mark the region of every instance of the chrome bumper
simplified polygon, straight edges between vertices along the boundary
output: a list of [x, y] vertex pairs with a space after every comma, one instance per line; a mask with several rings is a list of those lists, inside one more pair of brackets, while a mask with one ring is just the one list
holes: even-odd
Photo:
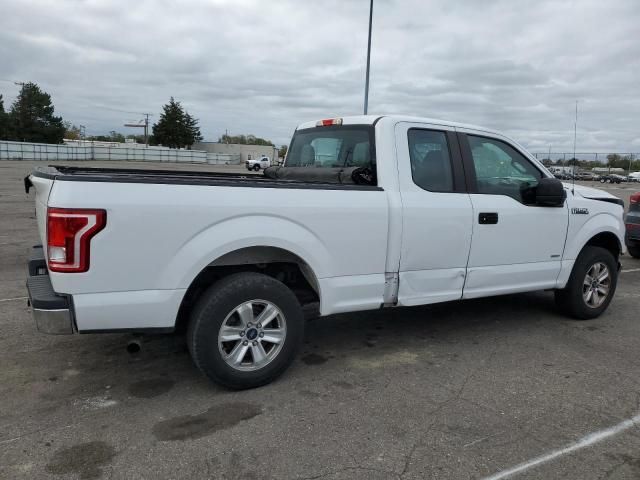
[[49, 310], [32, 308], [32, 315], [36, 325], [37, 330], [42, 333], [48, 334], [59, 335], [74, 334], [72, 315], [69, 309]]
[[47, 272], [43, 255], [40, 262], [42, 247], [34, 247], [29, 262], [29, 275], [27, 279], [27, 287], [32, 314], [37, 330], [42, 333], [58, 335], [75, 333], [73, 317], [73, 311], [69, 297], [57, 294], [54, 290], [48, 275], [41, 272]]

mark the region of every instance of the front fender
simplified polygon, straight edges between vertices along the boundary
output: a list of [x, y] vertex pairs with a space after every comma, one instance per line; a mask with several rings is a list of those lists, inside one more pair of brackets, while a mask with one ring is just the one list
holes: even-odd
[[218, 223], [210, 225], [187, 240], [170, 260], [162, 271], [160, 284], [169, 288], [187, 288], [196, 276], [208, 265], [223, 255], [239, 249], [257, 246], [263, 246], [281, 248], [298, 256], [310, 266], [317, 278], [329, 277], [332, 270], [332, 258], [322, 239], [306, 227], [289, 219], [275, 215], [259, 214], [250, 214], [225, 219]]
[[621, 252], [625, 252], [624, 233], [624, 225], [621, 219], [610, 213], [603, 212], [595, 215], [585, 222], [576, 232], [570, 233], [564, 253], [564, 260], [575, 260], [583, 248], [591, 238], [601, 233], [607, 232], [612, 233], [617, 237]]

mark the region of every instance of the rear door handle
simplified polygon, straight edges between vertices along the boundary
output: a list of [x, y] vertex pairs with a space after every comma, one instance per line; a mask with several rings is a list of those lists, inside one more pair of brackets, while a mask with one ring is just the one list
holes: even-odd
[[479, 224], [497, 224], [498, 222], [498, 213], [494, 212], [482, 212], [484, 213], [479, 213]]

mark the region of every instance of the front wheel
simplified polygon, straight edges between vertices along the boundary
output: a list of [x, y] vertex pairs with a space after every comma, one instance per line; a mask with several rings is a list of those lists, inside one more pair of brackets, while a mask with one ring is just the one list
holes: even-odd
[[269, 383], [283, 373], [292, 362], [303, 338], [304, 322], [302, 309], [296, 297], [290, 289], [279, 281], [266, 275], [250, 272], [233, 274], [217, 282], [203, 293], [192, 314], [187, 335], [188, 346], [193, 360], [200, 370], [213, 381], [232, 389], [244, 389], [257, 387]]
[[575, 262], [572, 272], [565, 288], [561, 290], [556, 290], [555, 295], [556, 303], [563, 312], [572, 317], [583, 320], [595, 318], [599, 316], [605, 311], [612, 299], [616, 289], [618, 272], [616, 260], [611, 252], [601, 247], [587, 246], [582, 251]]
[[259, 171], [260, 169], [260, 165], [256, 164], [255, 166], [254, 164], [253, 170], [255, 171]]

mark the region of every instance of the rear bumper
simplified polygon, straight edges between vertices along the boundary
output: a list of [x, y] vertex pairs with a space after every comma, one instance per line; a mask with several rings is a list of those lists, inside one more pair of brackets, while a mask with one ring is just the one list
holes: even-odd
[[57, 294], [54, 290], [47, 272], [42, 247], [33, 247], [28, 264], [29, 274], [27, 280], [27, 288], [32, 314], [37, 330], [42, 333], [58, 335], [75, 333], [72, 304], [69, 297]]

